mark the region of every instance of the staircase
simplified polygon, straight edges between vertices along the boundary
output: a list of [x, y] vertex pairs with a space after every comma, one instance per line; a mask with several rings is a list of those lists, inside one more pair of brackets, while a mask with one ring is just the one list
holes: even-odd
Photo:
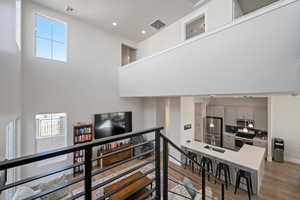
[[222, 94], [239, 94], [243, 93], [254, 94], [279, 93], [291, 93], [300, 91], [300, 47], [299, 43], [300, 27], [300, 0], [281, 0], [276, 3], [252, 13], [244, 16], [235, 21], [216, 30], [201, 35], [172, 48], [119, 68], [120, 96], [125, 97], [170, 96]]
[[[23, 199], [29, 200], [38, 199], [56, 193], [62, 193], [67, 189], [73, 188], [79, 185], [83, 185], [81, 189], [73, 190], [71, 195], [64, 199], [72, 200], [75, 199], [84, 199], [88, 200], [95, 199], [103, 200], [108, 198], [113, 199], [116, 194], [127, 189], [131, 185], [143, 180], [142, 184], [138, 184], [137, 187], [129, 192], [123, 193], [121, 199], [131, 199], [133, 195], [139, 194], [144, 191], [137, 199], [188, 199], [192, 199], [183, 185], [183, 177], [189, 177], [192, 182], [197, 183], [201, 188], [192, 188], [202, 200], [211, 199], [213, 194], [206, 186], [206, 176], [211, 174], [204, 170], [197, 161], [192, 158], [178, 146], [161, 133], [162, 127], [109, 137], [86, 143], [58, 149], [51, 151], [22, 157], [15, 159], [5, 161], [0, 163], [0, 171], [5, 171], [17, 167], [33, 167], [35, 163], [43, 161], [47, 159], [69, 154], [81, 150], [85, 151], [85, 161], [69, 165], [67, 162], [65, 167], [64, 167], [37, 174], [31, 177], [27, 177], [12, 183], [7, 183], [3, 186], [0, 186], [0, 192], [21, 186], [41, 183], [42, 179], [65, 172], [79, 166], [83, 166], [85, 172], [82, 176], [74, 177], [70, 176], [66, 181], [62, 183], [58, 182], [45, 190], [38, 190], [32, 195]], [[93, 149], [101, 145], [105, 145], [133, 137], [153, 134], [155, 139], [118, 150], [109, 154], [110, 156], [132, 148], [136, 148], [152, 142], [155, 148], [121, 161], [111, 165], [97, 169], [93, 168], [93, 162], [102, 157], [108, 155], [101, 155], [93, 158]], [[132, 175], [137, 172], [142, 172], [137, 176], [107, 192], [103, 192], [104, 188], [124, 178]], [[184, 164], [182, 160], [189, 158], [198, 171], [195, 175], [183, 168]], [[220, 190], [214, 196], [218, 195], [218, 199], [225, 199], [224, 183], [219, 181]], [[175, 149], [181, 156], [180, 158], [169, 153], [171, 148]], [[154, 155], [142, 161], [138, 161], [137, 159], [154, 153]], [[116, 169], [115, 174], [107, 175], [108, 171]], [[134, 161], [138, 162], [128, 168], [128, 164]], [[34, 191], [39, 185], [31, 186]]]

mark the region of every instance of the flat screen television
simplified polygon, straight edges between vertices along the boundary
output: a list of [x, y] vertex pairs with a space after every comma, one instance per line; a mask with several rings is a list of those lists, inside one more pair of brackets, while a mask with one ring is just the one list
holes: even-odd
[[95, 134], [93, 138], [98, 139], [111, 136], [132, 132], [132, 112], [116, 112], [114, 113], [96, 114], [94, 119], [95, 127], [94, 126]]

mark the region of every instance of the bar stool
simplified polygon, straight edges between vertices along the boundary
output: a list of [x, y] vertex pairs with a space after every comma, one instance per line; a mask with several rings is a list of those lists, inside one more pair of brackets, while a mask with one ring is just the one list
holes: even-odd
[[251, 173], [248, 172], [243, 170], [239, 169], [237, 173], [235, 189], [235, 194], [236, 194], [238, 187], [239, 189], [241, 178], [244, 178], [246, 181], [247, 189], [249, 200], [251, 200], [251, 193], [253, 196], [253, 188], [252, 184]]
[[[191, 160], [187, 157], [186, 156], [185, 165], [184, 163], [184, 167], [185, 169], [187, 165], [191, 166], [192, 170], [193, 174], [195, 170], [195, 168], [194, 162], [191, 161], [193, 160]], [[189, 152], [187, 153], [189, 157], [196, 161], [198, 161], [197, 158], [197, 154], [192, 152]]]
[[[201, 160], [200, 166], [201, 165], [203, 169], [204, 170], [206, 170], [209, 174], [210, 172], [213, 173], [212, 160], [204, 156], [203, 156]], [[210, 176], [208, 173], [208, 180], [210, 180]]]
[[229, 165], [225, 164], [226, 163], [219, 162], [217, 165], [215, 175], [215, 185], [216, 183], [216, 179], [217, 179], [221, 180], [221, 176], [222, 172], [221, 174], [222, 171], [224, 176], [225, 181], [226, 189], [228, 189], [228, 181], [229, 179], [229, 184], [231, 184], [231, 179]]

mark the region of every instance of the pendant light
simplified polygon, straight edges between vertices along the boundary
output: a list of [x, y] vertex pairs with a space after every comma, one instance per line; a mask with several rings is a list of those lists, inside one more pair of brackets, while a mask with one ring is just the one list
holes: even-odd
[[254, 128], [254, 126], [252, 122], [251, 121], [248, 125], [249, 128]]
[[248, 128], [246, 127], [244, 127], [242, 131], [245, 133], [248, 133]]
[[211, 118], [209, 126], [210, 128], [214, 128], [215, 126], [212, 119]]

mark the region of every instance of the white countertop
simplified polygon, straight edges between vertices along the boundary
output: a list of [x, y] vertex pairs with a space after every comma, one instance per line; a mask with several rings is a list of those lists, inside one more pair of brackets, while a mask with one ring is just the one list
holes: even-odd
[[182, 146], [190, 149], [195, 151], [196, 152], [202, 153], [215, 158], [218, 159], [226, 161], [230, 163], [234, 164], [254, 170], [258, 171], [261, 167], [262, 162], [264, 162], [265, 148], [263, 148], [245, 144], [239, 151], [234, 151], [218, 147], [215, 148], [217, 148], [225, 150], [225, 152], [223, 153], [218, 152], [208, 149], [204, 148], [207, 144], [200, 142], [196, 141], [192, 141], [189, 143], [182, 144]]

